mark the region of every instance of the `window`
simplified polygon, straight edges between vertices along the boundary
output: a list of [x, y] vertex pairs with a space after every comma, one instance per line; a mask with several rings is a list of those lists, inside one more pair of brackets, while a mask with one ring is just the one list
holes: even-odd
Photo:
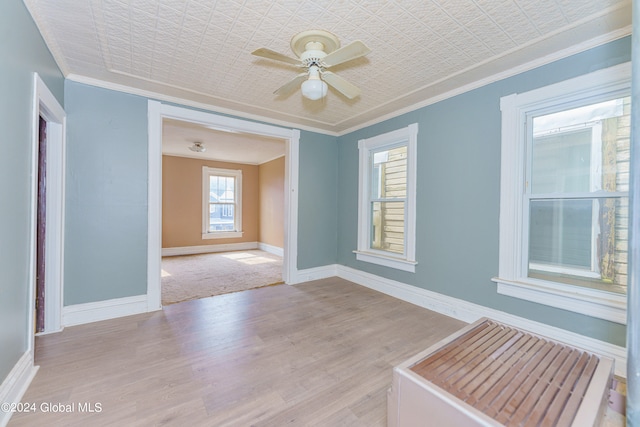
[[621, 323], [626, 322], [627, 249], [628, 199], [630, 160], [630, 64], [624, 64], [529, 92], [503, 97], [501, 101], [502, 117], [502, 148], [499, 277], [493, 279], [499, 284], [497, 292]]
[[358, 260], [364, 261], [415, 273], [415, 203], [417, 124], [413, 124], [405, 128], [359, 141], [359, 199], [358, 222], [358, 246], [355, 252]]
[[204, 166], [203, 171], [203, 231], [202, 235], [203, 239], [220, 238], [233, 238], [242, 236], [242, 207], [241, 203], [242, 175], [242, 170], [233, 170], [212, 168]]

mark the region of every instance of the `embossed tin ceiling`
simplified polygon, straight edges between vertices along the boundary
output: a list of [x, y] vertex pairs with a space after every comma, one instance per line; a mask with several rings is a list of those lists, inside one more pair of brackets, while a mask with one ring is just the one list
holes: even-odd
[[[481, 84], [623, 36], [631, 33], [631, 0], [328, 0], [324, 1], [180, 0], [24, 0], [66, 78], [73, 80], [203, 107], [216, 111], [334, 134], [341, 134]], [[296, 67], [251, 56], [253, 50], [264, 47], [292, 56], [289, 44], [293, 34], [310, 29], [325, 29], [338, 36], [344, 45], [359, 39], [373, 50], [368, 56], [334, 67], [333, 71], [361, 88], [362, 96], [350, 101], [333, 90], [322, 101], [308, 101], [298, 91], [285, 98], [276, 97], [272, 92], [300, 72]]]

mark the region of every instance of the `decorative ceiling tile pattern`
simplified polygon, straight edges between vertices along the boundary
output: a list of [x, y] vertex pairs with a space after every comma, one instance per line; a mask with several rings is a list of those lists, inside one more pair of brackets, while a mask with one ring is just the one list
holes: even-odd
[[[477, 80], [478, 73], [469, 72], [482, 65], [491, 64], [482, 74], [504, 72], [506, 67], [534, 60], [574, 44], [576, 37], [594, 39], [608, 33], [619, 37], [630, 32], [631, 0], [304, 0], [300, 1], [208, 0], [24, 0], [63, 72], [72, 79], [125, 86], [208, 105], [213, 109], [294, 124], [337, 134], [384, 116], [392, 115], [399, 105], [410, 106], [430, 97]], [[305, 100], [298, 91], [285, 98], [276, 97], [272, 92], [300, 72], [296, 67], [252, 56], [252, 50], [265, 47], [293, 57], [289, 44], [293, 34], [310, 29], [324, 29], [337, 35], [343, 45], [359, 39], [373, 50], [369, 55], [332, 68], [338, 74], [361, 88], [362, 96], [350, 101], [332, 89], [325, 99], [318, 101]]]

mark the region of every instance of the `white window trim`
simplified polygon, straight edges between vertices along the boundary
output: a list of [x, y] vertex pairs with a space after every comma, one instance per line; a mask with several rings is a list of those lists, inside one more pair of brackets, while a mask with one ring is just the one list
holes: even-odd
[[[417, 142], [418, 124], [414, 123], [404, 128], [359, 141], [359, 180], [358, 203], [358, 237], [357, 248], [354, 252], [357, 260], [414, 273], [416, 264], [415, 252], [416, 190]], [[367, 194], [370, 194], [370, 172], [369, 155], [372, 150], [388, 146], [395, 146], [407, 144], [407, 199], [405, 209], [405, 254], [399, 254], [371, 249], [369, 244], [370, 218]]]
[[[202, 239], [239, 238], [243, 236], [242, 225], [242, 170], [234, 170], [208, 167], [203, 165], [202, 184]], [[211, 175], [233, 177], [236, 179], [235, 198], [235, 217], [234, 219], [235, 231], [209, 232], [209, 193], [210, 189], [209, 178]]]
[[523, 235], [523, 225], [527, 215], [524, 211], [525, 165], [526, 134], [523, 130], [527, 112], [547, 108], [609, 93], [628, 91], [630, 87], [631, 71], [631, 63], [625, 63], [521, 94], [514, 94], [501, 98], [502, 124], [499, 262], [498, 277], [491, 279], [496, 282], [498, 293], [626, 325], [626, 295], [535, 279], [527, 277], [526, 261], [522, 259], [527, 236]]

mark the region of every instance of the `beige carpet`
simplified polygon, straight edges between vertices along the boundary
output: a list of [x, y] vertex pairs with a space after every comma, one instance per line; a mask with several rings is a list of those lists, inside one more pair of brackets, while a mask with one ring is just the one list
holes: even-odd
[[168, 257], [162, 257], [162, 304], [166, 305], [189, 300], [262, 287], [282, 282], [282, 257], [260, 250], [241, 251]]

